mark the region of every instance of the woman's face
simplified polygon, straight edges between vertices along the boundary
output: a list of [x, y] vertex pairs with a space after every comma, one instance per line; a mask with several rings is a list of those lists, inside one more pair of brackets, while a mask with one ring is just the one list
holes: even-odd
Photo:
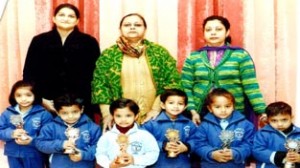
[[76, 25], [77, 27], [77, 25], [79, 21], [75, 13], [72, 9], [68, 8], [62, 8], [53, 18], [53, 22], [55, 23], [57, 28], [63, 30], [70, 31], [68, 30], [73, 30]]
[[217, 19], [215, 20], [208, 21], [205, 25], [204, 30], [204, 38], [208, 46], [219, 47], [217, 46], [222, 46], [225, 44], [225, 40], [226, 38], [229, 34], [229, 29], [227, 32], [225, 26], [218, 20]]
[[120, 32], [122, 36], [126, 38], [129, 42], [137, 42], [144, 38], [145, 32], [146, 32], [146, 28], [144, 24], [143, 25], [143, 21], [140, 17], [133, 15], [131, 16], [127, 16], [129, 17], [125, 18], [120, 28]]

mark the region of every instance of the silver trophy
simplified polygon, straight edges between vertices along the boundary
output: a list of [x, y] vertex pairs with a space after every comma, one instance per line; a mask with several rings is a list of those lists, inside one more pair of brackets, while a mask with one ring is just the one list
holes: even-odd
[[[69, 127], [68, 127], [65, 132], [66, 137], [67, 135], [68, 141], [71, 141], [74, 145], [77, 139], [78, 139], [80, 134], [80, 130], [79, 128]], [[77, 151], [73, 148], [69, 148], [65, 149], [64, 153], [67, 154], [75, 154], [76, 152]]]
[[[11, 115], [10, 117], [10, 121], [16, 128], [17, 129], [23, 129], [24, 121], [23, 122], [23, 117], [20, 115]], [[21, 134], [18, 138], [22, 139], [20, 140], [25, 140], [29, 139], [28, 135], [25, 133], [23, 134]]]
[[[297, 140], [292, 139], [288, 139], [285, 144], [285, 146], [289, 153], [290, 152], [299, 152], [300, 148], [300, 142]], [[284, 166], [284, 168], [295, 168], [295, 163], [290, 162], [286, 162]]]
[[219, 136], [220, 140], [221, 138], [222, 144], [221, 148], [223, 149], [227, 148], [228, 150], [230, 147], [231, 142], [234, 140], [234, 132], [232, 131], [226, 130], [222, 130]]

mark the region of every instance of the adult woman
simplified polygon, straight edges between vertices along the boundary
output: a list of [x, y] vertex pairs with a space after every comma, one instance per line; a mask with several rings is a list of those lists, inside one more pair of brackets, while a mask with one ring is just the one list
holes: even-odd
[[29, 47], [23, 71], [23, 76], [24, 80], [30, 80], [35, 82], [39, 93], [43, 96], [43, 104], [49, 111], [55, 111], [52, 101], [54, 99], [66, 92], [72, 92], [77, 94], [85, 100], [85, 112], [92, 118], [91, 109], [91, 84], [92, 76], [96, 61], [100, 54], [99, 44], [95, 38], [87, 34], [80, 32], [77, 26], [79, 22], [80, 12], [73, 4], [64, 3], [55, 8], [53, 19], [54, 27], [51, 31], [43, 33], [34, 37]]
[[211, 89], [220, 87], [224, 88], [232, 93], [236, 100], [235, 108], [243, 113], [245, 109], [245, 95], [252, 106], [254, 111], [258, 114], [263, 113], [266, 106], [259, 88], [258, 82], [257, 82], [254, 64], [248, 52], [241, 48], [230, 46], [231, 39], [229, 35], [230, 31], [230, 23], [226, 18], [219, 16], [210, 16], [204, 20], [203, 26], [204, 32], [204, 37], [207, 45], [196, 52], [192, 52], [185, 62], [182, 72], [182, 81], [183, 87], [188, 96], [188, 108], [191, 112], [193, 121], [198, 124], [200, 123], [200, 118], [199, 114], [202, 110], [205, 98]]
[[123, 17], [120, 23], [119, 29], [121, 35], [117, 41], [117, 43], [104, 51], [97, 61], [92, 84], [92, 102], [96, 104], [100, 104], [103, 120], [103, 130], [110, 128], [112, 119], [109, 113], [109, 105], [112, 101], [122, 97], [132, 99], [136, 101], [140, 108], [140, 111], [138, 117], [138, 122], [141, 123], [156, 115], [160, 112], [160, 104], [159, 95], [167, 88], [180, 88], [180, 77], [176, 67], [176, 62], [165, 48], [159, 45], [144, 39], [144, 37], [147, 27], [145, 19], [140, 15], [136, 13], [132, 13]]

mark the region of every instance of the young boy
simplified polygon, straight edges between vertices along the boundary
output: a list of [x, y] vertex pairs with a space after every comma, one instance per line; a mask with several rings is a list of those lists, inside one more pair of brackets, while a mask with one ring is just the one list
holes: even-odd
[[57, 117], [50, 123], [44, 126], [41, 130], [40, 134], [37, 139], [37, 148], [44, 153], [51, 154], [50, 159], [50, 167], [69, 168], [69, 167], [84, 168], [93, 168], [95, 165], [95, 159], [96, 145], [98, 140], [101, 135], [101, 128], [88, 118], [83, 112], [84, 107], [83, 104], [83, 100], [73, 94], [66, 94], [54, 100], [54, 106], [57, 112]]
[[121, 98], [111, 103], [110, 108], [110, 112], [113, 117], [115, 123], [112, 129], [105, 133], [99, 140], [97, 147], [96, 158], [98, 164], [105, 168], [115, 168], [128, 166], [129, 167], [145, 167], [151, 165], [155, 163], [158, 157], [159, 151], [157, 143], [154, 137], [148, 132], [144, 130], [139, 129], [138, 125], [135, 122], [135, 120], [139, 111], [139, 107], [134, 101], [129, 99]]
[[284, 167], [285, 164], [296, 164], [296, 167], [300, 167], [300, 154], [296, 151], [292, 151], [288, 152], [286, 143], [289, 141], [294, 140], [299, 143], [296, 145], [299, 150], [300, 136], [300, 128], [293, 125], [292, 121], [293, 119], [291, 106], [284, 102], [278, 101], [280, 102], [275, 102], [268, 105], [266, 109], [266, 113], [268, 118], [268, 122], [269, 124], [259, 130], [256, 134], [254, 139], [254, 143], [252, 151], [254, 157], [257, 161], [257, 167], [264, 167], [269, 168]]
[[152, 133], [158, 142], [160, 150], [159, 158], [157, 162], [153, 167], [173, 167], [171, 168], [180, 167], [191, 167], [190, 159], [189, 154], [195, 146], [196, 136], [196, 125], [189, 119], [183, 116], [182, 112], [183, 113], [186, 108], [187, 102], [187, 95], [183, 91], [176, 89], [168, 89], [160, 96], [161, 102], [161, 106], [163, 110], [158, 116], [155, 120], [151, 120], [145, 123], [142, 127]]
[[255, 131], [254, 125], [246, 119], [244, 115], [239, 112], [234, 110], [235, 98], [231, 93], [224, 89], [220, 88], [216, 88], [211, 91], [208, 95], [206, 99], [206, 104], [209, 111], [204, 117], [204, 118], [198, 129], [199, 143], [197, 146], [196, 153], [202, 158], [201, 163], [201, 168], [238, 168], [245, 167], [245, 163], [247, 159], [251, 154], [251, 148]]

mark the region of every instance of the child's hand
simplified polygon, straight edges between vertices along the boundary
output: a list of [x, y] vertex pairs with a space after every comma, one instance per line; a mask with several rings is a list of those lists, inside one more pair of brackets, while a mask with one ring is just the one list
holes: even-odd
[[176, 156], [181, 153], [188, 151], [188, 150], [187, 146], [180, 141], [176, 142], [170, 142], [166, 143], [165, 150], [169, 152], [173, 152]]
[[75, 149], [75, 153], [73, 154], [69, 154], [70, 159], [74, 162], [78, 162], [82, 160], [82, 155], [80, 150], [76, 148]]
[[300, 154], [296, 153], [298, 152], [293, 152], [291, 151], [289, 152], [288, 152], [286, 156], [286, 160], [287, 162], [296, 163], [300, 163]]
[[115, 159], [114, 160], [110, 165], [110, 168], [115, 168], [124, 167], [130, 165], [130, 164], [134, 164], [134, 161], [133, 156], [127, 153], [124, 153], [120, 155]]
[[217, 150], [212, 153], [212, 158], [217, 161], [220, 162], [227, 162], [233, 159], [232, 150], [230, 149], [220, 149], [222, 150]]
[[22, 135], [26, 134], [26, 131], [23, 129], [15, 129], [13, 132], [11, 137], [14, 139], [20, 138]]
[[21, 135], [20, 137], [15, 139], [15, 142], [20, 145], [27, 145], [31, 143], [32, 139], [31, 137], [26, 134]]
[[66, 140], [65, 140], [63, 144], [63, 149], [68, 149], [72, 148], [75, 149], [76, 148], [74, 143], [70, 141]]

